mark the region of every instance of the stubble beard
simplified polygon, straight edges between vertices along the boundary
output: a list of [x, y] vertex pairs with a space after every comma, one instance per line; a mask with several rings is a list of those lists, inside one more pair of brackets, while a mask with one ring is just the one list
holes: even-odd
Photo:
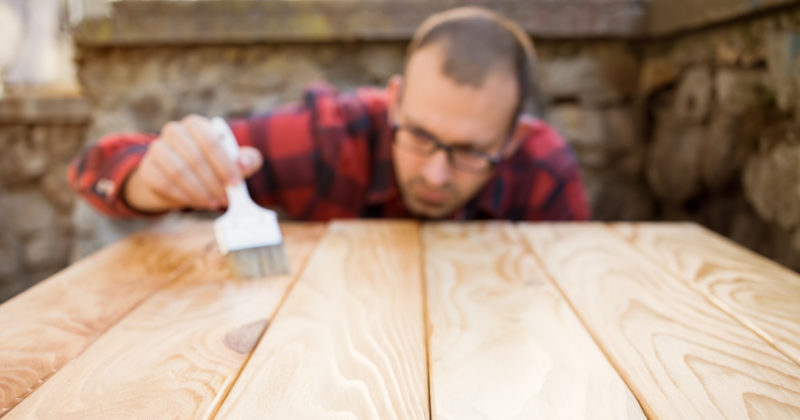
[[442, 187], [435, 190], [441, 191], [445, 194], [446, 198], [444, 202], [439, 204], [430, 203], [416, 196], [413, 192], [415, 188], [420, 187], [428, 188], [422, 178], [416, 177], [407, 182], [403, 190], [402, 195], [405, 206], [413, 215], [424, 218], [434, 220], [442, 219], [446, 218], [456, 211], [460, 203], [456, 202], [460, 196], [456, 187], [451, 184], [446, 184]]

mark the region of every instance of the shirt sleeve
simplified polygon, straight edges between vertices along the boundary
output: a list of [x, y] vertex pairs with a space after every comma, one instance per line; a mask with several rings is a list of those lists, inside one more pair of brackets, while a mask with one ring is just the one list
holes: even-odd
[[[246, 180], [253, 201], [264, 207], [279, 207], [291, 217], [300, 220], [325, 220], [358, 215], [362, 205], [363, 193], [369, 177], [367, 141], [370, 124], [361, 124], [366, 114], [364, 105], [356, 97], [340, 97], [335, 89], [323, 84], [309, 86], [301, 103], [283, 106], [264, 114], [228, 121], [238, 144], [257, 148], [265, 158], [262, 168]], [[148, 216], [129, 207], [120, 194], [121, 187], [140, 162], [156, 135], [135, 133], [121, 133], [104, 137], [93, 146], [84, 151], [70, 166], [68, 177], [74, 190], [100, 211], [113, 217], [127, 218]]]
[[129, 207], [122, 198], [121, 187], [139, 163], [146, 152], [149, 145], [157, 136], [152, 134], [134, 133], [118, 133], [103, 137], [98, 142], [86, 149], [73, 161], [68, 169], [68, 181], [74, 191], [101, 212], [112, 217], [121, 218], [141, 217], [147, 215]]
[[585, 189], [579, 164], [574, 152], [558, 133], [555, 129], [540, 121], [536, 121], [537, 132], [534, 141], [530, 142], [529, 152], [537, 162], [533, 176], [535, 183], [531, 189], [526, 206], [525, 219], [536, 221], [544, 220], [549, 221], [588, 221], [591, 217], [590, 208]]
[[[281, 205], [280, 187], [310, 184], [305, 180], [313, 169], [309, 163], [309, 157], [313, 155], [313, 145], [310, 141], [311, 136], [309, 120], [311, 114], [304, 106], [286, 106], [268, 114], [257, 115], [247, 119], [228, 120], [238, 144], [258, 148], [264, 158], [264, 166], [247, 180], [249, 191], [255, 202], [266, 207]], [[161, 214], [144, 213], [130, 207], [125, 201], [121, 193], [124, 183], [141, 161], [151, 144], [158, 136], [154, 134], [134, 133], [116, 133], [101, 138], [98, 142], [84, 150], [71, 164], [68, 170], [68, 180], [73, 190], [100, 212], [115, 218], [137, 218], [157, 216]], [[274, 137], [288, 138], [289, 141], [279, 142], [270, 139]], [[294, 202], [302, 201], [302, 197], [287, 197]], [[310, 199], [314, 193], [305, 193]]]

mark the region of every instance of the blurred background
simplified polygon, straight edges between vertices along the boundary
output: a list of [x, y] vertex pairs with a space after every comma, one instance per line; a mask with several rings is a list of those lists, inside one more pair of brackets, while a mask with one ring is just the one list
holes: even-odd
[[800, 67], [800, 6], [795, 0], [429, 0], [206, 0], [198, 1], [0, 0], [0, 73], [4, 85], [0, 111], [0, 303], [100, 247], [148, 224], [144, 221], [122, 222], [102, 218], [70, 193], [65, 174], [67, 164], [83, 146], [112, 131], [135, 130], [158, 131], [165, 122], [191, 113], [228, 116], [244, 115], [298, 99], [306, 83], [323, 79], [344, 91], [359, 85], [383, 85], [390, 75], [401, 72], [405, 46], [419, 23], [432, 13], [465, 4], [486, 6], [516, 20], [535, 41], [539, 57], [537, 74], [542, 93], [539, 115], [557, 126], [579, 155], [595, 219], [605, 221], [694, 221], [796, 270], [800, 269]]

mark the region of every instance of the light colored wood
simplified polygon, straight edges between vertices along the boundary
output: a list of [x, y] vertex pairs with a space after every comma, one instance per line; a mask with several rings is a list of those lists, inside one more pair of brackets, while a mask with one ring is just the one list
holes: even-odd
[[422, 286], [418, 224], [411, 222], [354, 222], [333, 222], [266, 334], [260, 342], [215, 419], [413, 419], [429, 419]]
[[800, 414], [800, 367], [688, 286], [603, 225], [574, 224], [570, 225], [522, 225], [521, 229], [546, 269], [564, 292], [590, 332], [636, 396], [650, 419], [762, 419], [766, 420], [797, 419]]
[[[197, 262], [173, 283], [157, 292], [106, 332], [81, 354], [32, 394], [9, 412], [3, 420], [28, 419], [210, 419], [231, 386], [292, 282], [292, 276], [246, 280], [233, 279], [222, 256], [216, 250]], [[324, 229], [322, 225], [283, 225], [282, 229], [290, 259], [295, 270], [301, 267]], [[210, 223], [203, 228], [210, 231]]]
[[193, 258], [208, 250], [213, 241], [213, 234], [207, 229], [198, 229], [198, 224], [187, 222], [176, 225], [163, 226], [133, 236], [108, 247], [76, 263], [23, 293], [0, 305], [0, 416], [6, 413], [56, 372], [144, 299], [169, 282], [188, 267]]
[[431, 394], [431, 410], [435, 419], [582, 419], [646, 419], [638, 402], [589, 335], [559, 291], [554, 286], [525, 246], [524, 241], [514, 225], [507, 223], [474, 224], [448, 223], [425, 225], [423, 231], [426, 270]]
[[800, 275], [778, 264], [741, 247], [705, 229], [693, 224], [616, 224], [613, 229], [627, 238], [641, 250], [705, 295], [716, 305], [736, 318], [800, 365]]

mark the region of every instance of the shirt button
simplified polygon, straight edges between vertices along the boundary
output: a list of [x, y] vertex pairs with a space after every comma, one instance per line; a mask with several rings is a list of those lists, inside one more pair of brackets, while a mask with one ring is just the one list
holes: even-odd
[[97, 181], [96, 188], [98, 192], [105, 196], [109, 197], [113, 195], [115, 189], [115, 185], [114, 181], [106, 178], [102, 178]]

